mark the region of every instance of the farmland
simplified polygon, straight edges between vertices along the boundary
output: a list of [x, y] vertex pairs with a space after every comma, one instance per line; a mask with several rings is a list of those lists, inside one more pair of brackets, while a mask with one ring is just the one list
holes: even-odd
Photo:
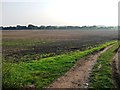
[[[37, 60], [41, 58], [46, 57], [53, 56], [57, 54], [57, 55], [61, 53], [67, 53], [71, 51], [79, 50], [83, 50], [86, 48], [90, 48], [90, 46], [95, 46], [98, 44], [106, 42], [106, 41], [113, 40], [117, 39], [117, 30], [116, 32], [112, 31], [74, 31], [70, 30], [70, 31], [65, 30], [65, 31], [60, 30], [56, 31], [46, 31], [42, 30], [44, 31], [3, 31], [3, 41], [2, 45], [3, 49], [3, 55], [6, 61], [11, 62], [16, 62], [33, 60]], [[12, 61], [11, 59], [12, 57]]]
[[75, 63], [76, 61], [85, 56], [97, 51], [97, 52], [106, 47], [116, 42], [113, 41], [117, 40], [117, 31], [111, 30], [89, 30], [86, 31], [82, 30], [41, 30], [39, 31], [35, 30], [31, 31], [27, 30], [28, 31], [23, 30], [19, 31], [10, 31], [5, 30], [7, 31], [2, 31], [2, 51], [3, 55], [2, 59], [3, 65], [3, 87], [6, 88], [6, 87], [11, 88], [22, 88], [26, 86], [29, 87], [29, 85], [32, 85], [38, 88], [41, 88], [47, 86], [70, 69]]

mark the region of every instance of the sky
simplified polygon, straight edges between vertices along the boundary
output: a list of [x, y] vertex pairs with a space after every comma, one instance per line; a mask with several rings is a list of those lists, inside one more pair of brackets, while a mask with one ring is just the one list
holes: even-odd
[[0, 21], [2, 21], [0, 24], [0, 26], [7, 26], [26, 25], [31, 24], [39, 26], [42, 25], [65, 26], [89, 26], [96, 25], [113, 26], [117, 26], [118, 24], [118, 1], [120, 0], [2, 0], [0, 3], [0, 12], [2, 13], [0, 16]]

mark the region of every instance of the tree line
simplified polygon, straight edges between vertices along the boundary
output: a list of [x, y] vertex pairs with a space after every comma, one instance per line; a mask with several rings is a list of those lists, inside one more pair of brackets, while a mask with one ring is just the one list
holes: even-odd
[[58, 29], [63, 30], [70, 29], [68, 30], [73, 29], [86, 29], [84, 30], [91, 29], [112, 29], [116, 27], [109, 26], [111, 27], [101, 26], [80, 26], [82, 27], [78, 26], [42, 26], [44, 25], [40, 26], [37, 26], [30, 24], [27, 26], [23, 26], [19, 25], [6, 27], [1, 26], [0, 29], [1, 30], [58, 30], [56, 29], [60, 30]]

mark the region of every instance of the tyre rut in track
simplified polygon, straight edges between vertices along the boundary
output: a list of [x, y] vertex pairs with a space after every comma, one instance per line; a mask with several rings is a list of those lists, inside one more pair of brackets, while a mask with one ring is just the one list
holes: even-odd
[[88, 82], [90, 73], [95, 63], [96, 62], [99, 55], [104, 52], [109, 48], [112, 46], [109, 46], [107, 47], [103, 50], [97, 53], [92, 54], [85, 57], [77, 61], [73, 67], [67, 72], [62, 76], [56, 80], [51, 84], [47, 87], [44, 88], [87, 88], [88, 86]]
[[112, 67], [112, 75], [115, 88], [120, 88], [120, 73], [119, 68], [120, 70], [119, 65], [119, 60], [120, 48], [116, 51], [116, 53], [114, 57], [113, 56]]

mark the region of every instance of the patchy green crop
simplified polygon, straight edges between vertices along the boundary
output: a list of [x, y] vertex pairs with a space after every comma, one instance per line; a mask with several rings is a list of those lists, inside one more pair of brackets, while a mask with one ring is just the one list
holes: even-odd
[[33, 60], [38, 60], [44, 58], [50, 57], [61, 54], [66, 53], [67, 53], [78, 50], [82, 51], [86, 49], [94, 47], [104, 43], [109, 40], [100, 40], [103, 39], [99, 37], [99, 39], [95, 37], [89, 38], [91, 37], [87, 37], [81, 40], [82, 39], [66, 40], [61, 40], [63, 39], [57, 40], [56, 39], [52, 40], [39, 38], [27, 39], [29, 38], [19, 39], [17, 38], [19, 37], [13, 38], [15, 39], [7, 38], [3, 37], [2, 48], [2, 52], [3, 62], [9, 62], [13, 63], [26, 62]]
[[98, 58], [97, 62], [94, 67], [90, 76], [89, 88], [97, 88], [95, 89], [104, 88], [115, 88], [113, 86], [113, 82], [111, 74], [112, 74], [111, 69], [111, 61], [114, 55], [115, 55], [115, 51], [118, 47], [118, 43], [115, 44], [105, 52], [101, 54]]
[[3, 69], [2, 73], [3, 83], [2, 81], [3, 88], [20, 88], [24, 87], [28, 85], [33, 85], [37, 88], [41, 88], [48, 85], [49, 84], [62, 75], [72, 67], [77, 60], [95, 51], [98, 51], [108, 46], [109, 45], [113, 44], [117, 41], [111, 41], [93, 48], [85, 50], [86, 51], [76, 51], [66, 54], [59, 55], [42, 59], [38, 60], [33, 60], [28, 62], [12, 63], [3, 62]]

